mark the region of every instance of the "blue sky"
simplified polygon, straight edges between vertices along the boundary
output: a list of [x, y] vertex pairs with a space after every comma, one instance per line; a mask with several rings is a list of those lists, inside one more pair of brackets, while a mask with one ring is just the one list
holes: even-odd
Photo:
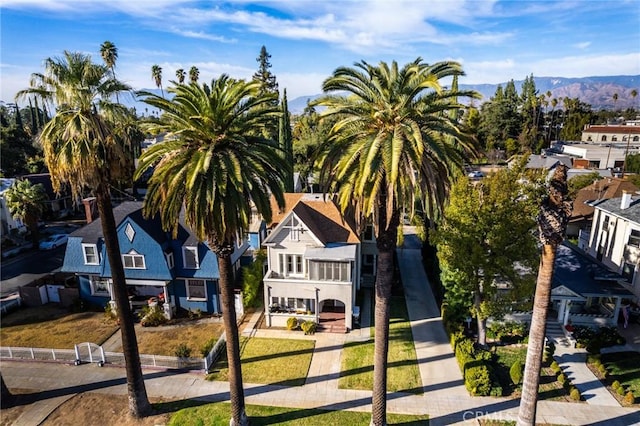
[[281, 88], [287, 89], [289, 99], [320, 93], [322, 81], [337, 67], [363, 60], [373, 63], [396, 60], [403, 65], [419, 56], [430, 63], [442, 60], [461, 61], [466, 74], [461, 83], [495, 83], [522, 79], [531, 73], [535, 76], [575, 77], [640, 74], [640, 1], [592, 0], [564, 1], [419, 0], [337, 1], [284, 0], [278, 1], [96, 0], [1, 0], [0, 9], [0, 100], [11, 102], [16, 91], [28, 87], [30, 73], [41, 72], [44, 58], [58, 56], [65, 50], [89, 53], [100, 63], [99, 45], [107, 39], [118, 47], [117, 77], [138, 89], [155, 87], [151, 77], [151, 65], [158, 64], [163, 68], [163, 85], [168, 86], [178, 68], [189, 69], [193, 64], [200, 69], [200, 81], [208, 81], [224, 72], [238, 78], [250, 78], [258, 66], [256, 59], [263, 44], [271, 55], [272, 70]]

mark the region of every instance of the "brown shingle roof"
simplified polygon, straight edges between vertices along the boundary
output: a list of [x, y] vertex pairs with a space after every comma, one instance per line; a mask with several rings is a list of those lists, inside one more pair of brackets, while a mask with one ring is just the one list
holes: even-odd
[[606, 178], [597, 181], [583, 189], [579, 190], [573, 203], [573, 210], [571, 218], [572, 221], [592, 218], [595, 208], [584, 203], [587, 201], [602, 200], [621, 197], [624, 191], [635, 193], [639, 188], [632, 183], [626, 180], [618, 178]]
[[353, 229], [344, 219], [338, 208], [332, 200], [326, 199], [320, 194], [285, 193], [285, 210], [280, 213], [272, 196], [273, 221], [268, 227], [273, 228], [292, 210], [310, 229], [313, 234], [325, 244], [335, 242], [359, 243], [359, 239]]
[[624, 134], [622, 133], [631, 134], [640, 134], [640, 126], [632, 126], [626, 125], [620, 126], [592, 125], [583, 130], [583, 132], [600, 133], [613, 133]]

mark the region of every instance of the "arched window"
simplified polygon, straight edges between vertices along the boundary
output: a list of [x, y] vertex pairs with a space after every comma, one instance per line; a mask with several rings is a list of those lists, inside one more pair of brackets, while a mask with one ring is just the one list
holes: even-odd
[[640, 137], [638, 136], [634, 136], [633, 141], [636, 142], [640, 141]]
[[617, 136], [613, 135], [615, 136], [612, 136], [612, 141], [617, 141]]
[[607, 137], [608, 136], [604, 135], [601, 137], [601, 141], [607, 141]]

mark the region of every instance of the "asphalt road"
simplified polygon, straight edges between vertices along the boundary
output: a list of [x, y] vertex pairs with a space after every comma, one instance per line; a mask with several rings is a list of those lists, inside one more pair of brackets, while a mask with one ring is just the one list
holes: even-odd
[[0, 297], [5, 297], [17, 292], [17, 288], [56, 270], [62, 266], [66, 245], [50, 251], [33, 250], [8, 259], [2, 259], [0, 265]]

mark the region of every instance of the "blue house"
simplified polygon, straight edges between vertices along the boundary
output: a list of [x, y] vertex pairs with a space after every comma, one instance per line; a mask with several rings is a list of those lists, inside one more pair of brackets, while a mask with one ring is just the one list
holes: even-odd
[[[217, 259], [204, 243], [198, 241], [181, 219], [176, 238], [162, 230], [160, 218], [147, 219], [142, 216], [142, 202], [125, 202], [113, 209], [130, 301], [133, 309], [149, 304], [160, 304], [168, 318], [172, 318], [178, 309], [197, 310], [208, 313], [221, 313], [218, 282], [219, 274]], [[69, 235], [62, 271], [77, 274], [81, 299], [103, 307], [110, 303], [114, 304], [111, 272], [103, 237], [101, 224], [98, 219]], [[231, 259], [236, 273], [240, 267], [240, 259], [250, 246], [245, 237], [239, 240]]]

